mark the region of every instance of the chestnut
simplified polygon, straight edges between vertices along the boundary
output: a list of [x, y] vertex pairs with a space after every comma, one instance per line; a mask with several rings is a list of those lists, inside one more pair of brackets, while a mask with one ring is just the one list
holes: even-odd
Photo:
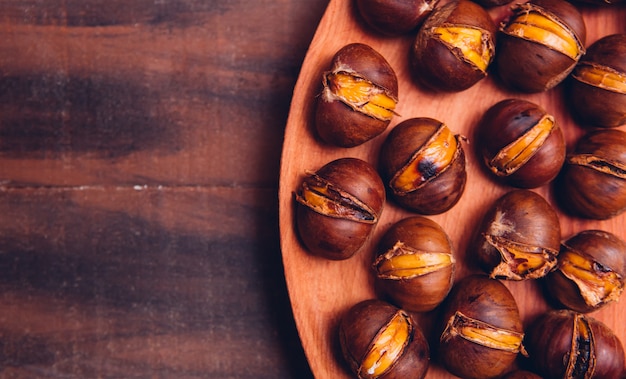
[[319, 137], [328, 144], [343, 147], [353, 147], [364, 143], [379, 135], [386, 129], [394, 115], [394, 110], [398, 101], [398, 83], [396, 75], [393, 69], [384, 57], [370, 46], [362, 43], [353, 43], [345, 46], [336, 52], [332, 60], [330, 70], [323, 74], [323, 88], [321, 93], [318, 97], [315, 115], [315, 125]]
[[543, 277], [555, 268], [559, 251], [561, 239], [559, 218], [550, 204], [540, 195], [532, 191], [519, 189], [511, 191], [498, 198], [487, 212], [482, 221], [475, 236], [473, 251], [480, 265], [492, 278], [512, 280], [539, 279]]
[[617, 302], [623, 290], [626, 273], [626, 243], [614, 234], [600, 230], [584, 230], [564, 241], [559, 255], [557, 269], [548, 275], [546, 279], [546, 287], [555, 299], [568, 308], [581, 313], [594, 311], [612, 302]]
[[409, 313], [390, 304], [377, 299], [369, 299], [360, 302], [353, 306], [341, 317], [339, 325], [339, 341], [342, 353], [354, 374], [361, 379], [376, 379], [424, 378], [428, 368], [430, 359], [429, 347], [427, 341], [415, 320]]
[[311, 254], [334, 260], [347, 259], [356, 253], [368, 239], [379, 220], [385, 200], [385, 187], [374, 167], [367, 162], [356, 158], [341, 158], [328, 163], [315, 172], [309, 172], [302, 182], [295, 196], [297, 204], [296, 211], [296, 221], [300, 239]]
[[568, 92], [573, 113], [582, 124], [598, 127], [615, 127], [626, 124], [626, 34], [613, 34], [601, 38], [588, 47], [587, 52], [581, 59], [572, 73], [572, 85]]
[[381, 34], [389, 36], [397, 36], [406, 34], [418, 28], [437, 5], [440, 0], [413, 0], [409, 1], [403, 0], [355, 0], [357, 11], [365, 22], [368, 27]]
[[543, 379], [538, 375], [530, 371], [524, 370], [516, 370], [509, 373], [502, 378], [505, 379]]
[[616, 129], [598, 129], [583, 136], [578, 142], [573, 153], [567, 157], [556, 191], [562, 207], [571, 214], [590, 219], [608, 219], [622, 213], [626, 208], [626, 132]]
[[453, 284], [455, 268], [455, 261], [452, 242], [441, 226], [434, 221], [422, 216], [411, 216], [398, 221], [389, 228], [382, 237], [379, 246], [373, 265], [376, 281], [379, 286], [392, 303], [406, 310], [416, 312], [424, 312], [432, 310], [441, 303], [449, 292]]
[[472, 86], [487, 76], [487, 69], [495, 56], [495, 38], [497, 31], [495, 24], [487, 11], [479, 5], [469, 0], [454, 0], [442, 6], [436, 8], [424, 22], [417, 35], [412, 48], [410, 57], [412, 74], [417, 82], [433, 90], [449, 92], [456, 92], [464, 90]]
[[580, 11], [573, 5], [565, 0], [532, 0], [525, 3], [516, 5], [513, 10], [513, 14], [501, 25], [497, 48], [498, 54], [495, 60], [495, 65], [499, 76], [506, 86], [528, 93], [542, 92], [554, 87], [565, 79], [585, 53], [586, 27]]
[[543, 185], [553, 180], [558, 174], [564, 162], [566, 154], [566, 145], [563, 133], [555, 118], [538, 105], [530, 101], [514, 98], [502, 100], [490, 107], [485, 113], [476, 128], [476, 139], [479, 153], [490, 173], [501, 183], [520, 188], [535, 188]]
[[443, 213], [453, 207], [459, 200], [465, 188], [467, 177], [465, 166], [465, 155], [461, 142], [462, 136], [453, 134], [449, 128], [442, 122], [431, 118], [421, 117], [408, 119], [395, 126], [384, 141], [380, 151], [380, 160], [381, 174], [393, 197], [399, 205], [409, 210], [426, 215]]
[[466, 277], [455, 284], [443, 304], [442, 318], [446, 324], [439, 341], [439, 356], [444, 367], [454, 375], [465, 378], [491, 378], [501, 376], [509, 370], [520, 352], [526, 353], [522, 343], [524, 336], [520, 315], [515, 299], [506, 286], [501, 282], [483, 275], [474, 274]]
[[611, 329], [596, 319], [568, 310], [549, 310], [532, 323], [527, 332], [526, 345], [530, 359], [539, 373], [545, 378], [619, 378], [624, 368], [624, 350], [621, 342]]

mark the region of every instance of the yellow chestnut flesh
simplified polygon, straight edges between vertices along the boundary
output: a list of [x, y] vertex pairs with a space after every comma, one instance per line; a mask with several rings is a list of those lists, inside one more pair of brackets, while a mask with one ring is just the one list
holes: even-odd
[[617, 71], [609, 67], [595, 64], [590, 64], [580, 63], [573, 72], [573, 76], [578, 80], [587, 84], [613, 92], [622, 94], [626, 94], [626, 74]]
[[472, 63], [484, 73], [493, 58], [491, 54], [492, 50], [489, 45], [488, 40], [485, 36], [488, 32], [480, 29], [474, 28], [454, 26], [442, 26], [434, 29], [433, 33], [438, 36], [445, 43], [459, 49], [466, 60]]
[[487, 234], [484, 237], [486, 241], [497, 249], [501, 256], [501, 261], [490, 273], [491, 278], [505, 277], [516, 280], [521, 280], [526, 277], [538, 278], [544, 276], [548, 273], [556, 266], [557, 262], [556, 258], [558, 251], [546, 248], [515, 242], [509, 239]]
[[580, 43], [572, 32], [558, 21], [545, 14], [533, 11], [529, 11], [518, 16], [505, 28], [505, 33], [542, 44], [552, 49], [560, 52], [573, 59], [578, 59], [583, 53]]
[[429, 252], [424, 251], [420, 252], [415, 251], [401, 242], [398, 242], [392, 250], [383, 255], [384, 258], [377, 262], [376, 268], [380, 277], [387, 278], [399, 278], [408, 279], [424, 275], [438, 271], [455, 263], [453, 256], [449, 253]]
[[403, 352], [410, 335], [411, 330], [411, 326], [406, 314], [403, 312], [397, 312], [388, 323], [375, 338], [370, 349], [367, 353], [359, 369], [360, 374], [359, 377], [365, 379], [372, 379], [380, 376], [387, 371]]
[[331, 185], [313, 174], [313, 178], [318, 179], [317, 181], [312, 180], [308, 182], [303, 182], [301, 192], [296, 196], [299, 202], [320, 213], [328, 216], [355, 220], [362, 222], [369, 222], [373, 223], [377, 221], [377, 218], [372, 210], [356, 198], [335, 188]]
[[568, 250], [563, 252], [560, 258], [561, 262], [559, 268], [562, 274], [574, 282], [581, 289], [580, 293], [587, 304], [592, 307], [598, 306], [599, 304], [617, 300], [620, 296], [623, 290], [623, 278], [617, 273], [589, 257]]
[[495, 327], [482, 321], [471, 318], [458, 311], [449, 320], [444, 331], [441, 336], [441, 340], [444, 341], [453, 337], [458, 336], [476, 344], [498, 350], [517, 353], [524, 350], [522, 344], [524, 334], [518, 332]]
[[329, 73], [326, 77], [327, 87], [331, 94], [325, 94], [328, 96], [334, 96], [354, 109], [374, 118], [385, 121], [390, 120], [393, 116], [397, 101], [388, 95], [384, 89], [354, 73], [341, 71]]
[[392, 179], [391, 186], [396, 193], [407, 193], [416, 190], [438, 174], [451, 164], [458, 150], [456, 136], [442, 123], [439, 129], [423, 147], [418, 150], [407, 165]]
[[518, 138], [502, 149], [489, 161], [488, 165], [492, 172], [500, 176], [506, 176], [511, 174], [524, 165], [536, 152], [544, 143], [550, 135], [555, 126], [554, 118], [550, 115], [546, 114], [541, 118], [539, 122], [523, 134]]

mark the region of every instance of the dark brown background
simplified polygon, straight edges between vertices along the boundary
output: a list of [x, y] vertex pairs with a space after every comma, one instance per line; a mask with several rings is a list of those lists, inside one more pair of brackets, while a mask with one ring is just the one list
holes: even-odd
[[293, 320], [281, 262], [278, 225], [278, 176], [283, 138], [292, 92], [307, 48], [328, 1], [313, 0], [45, 0], [0, 1], [0, 378], [311, 378]]

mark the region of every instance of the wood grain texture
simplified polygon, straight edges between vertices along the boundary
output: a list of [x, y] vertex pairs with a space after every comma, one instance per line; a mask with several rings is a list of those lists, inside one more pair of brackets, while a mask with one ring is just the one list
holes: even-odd
[[18, 1], [0, 2], [0, 295], [0, 378], [311, 378], [294, 324], [284, 278], [279, 245], [277, 192], [280, 152], [293, 88], [308, 46], [327, 2], [315, 1], [86, 0]]
[[[472, 129], [486, 109], [499, 100], [508, 97], [521, 97], [542, 105], [556, 117], [564, 131], [569, 149], [585, 130], [575, 123], [563, 102], [563, 85], [542, 94], [523, 95], [503, 89], [492, 75], [466, 91], [450, 94], [435, 94], [424, 91], [413, 83], [410, 77], [407, 58], [412, 36], [397, 38], [382, 38], [363, 27], [350, 1], [331, 1], [310, 46], [297, 83], [287, 124], [281, 169], [280, 200], [281, 243], [286, 277], [295, 317], [305, 350], [315, 376], [322, 378], [351, 378], [340, 356], [336, 334], [338, 318], [350, 307], [359, 301], [376, 296], [370, 269], [371, 256], [378, 238], [392, 223], [410, 214], [389, 201], [373, 236], [357, 255], [345, 261], [329, 261], [309, 255], [302, 247], [294, 230], [294, 208], [293, 193], [308, 170], [315, 170], [333, 159], [348, 156], [362, 158], [376, 165], [379, 148], [386, 135], [398, 122], [411, 117], [433, 117], [444, 122], [455, 132], [470, 138], [465, 148], [468, 159], [468, 181], [464, 195], [456, 206], [444, 214], [432, 216], [447, 232], [453, 240], [457, 259], [457, 280], [472, 272], [478, 272], [468, 252], [469, 239], [488, 206], [498, 197], [510, 189], [494, 182], [483, 170], [473, 150]], [[395, 69], [400, 82], [398, 112], [386, 133], [363, 145], [352, 149], [336, 148], [320, 143], [315, 134], [313, 120], [315, 98], [321, 88], [321, 74], [328, 68], [331, 58], [338, 49], [351, 42], [364, 42], [383, 54]], [[605, 34], [626, 32], [626, 7], [598, 8], [586, 6], [581, 9], [587, 25], [587, 46]], [[547, 302], [539, 281], [505, 282], [517, 300], [525, 326], [538, 315], [553, 306]], [[559, 210], [563, 239], [583, 229], [597, 228], [610, 231], [626, 239], [626, 216], [622, 215], [610, 220], [596, 222], [570, 217]], [[623, 299], [591, 315], [610, 326], [622, 341], [626, 341], [625, 303]], [[437, 310], [417, 316], [430, 339], [437, 339], [433, 325], [437, 317]], [[433, 359], [427, 378], [446, 378], [451, 376]], [[548, 185], [535, 190], [554, 204], [557, 196]], [[499, 21], [503, 14], [502, 9], [490, 10], [495, 20]]]

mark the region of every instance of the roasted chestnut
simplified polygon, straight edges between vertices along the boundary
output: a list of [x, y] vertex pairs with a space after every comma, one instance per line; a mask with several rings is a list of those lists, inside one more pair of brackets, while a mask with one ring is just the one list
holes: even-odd
[[349, 258], [360, 249], [370, 236], [379, 220], [385, 200], [385, 191], [383, 183], [374, 167], [362, 160], [355, 158], [340, 158], [326, 164], [316, 172], [309, 172], [296, 193], [295, 198], [297, 203], [296, 214], [297, 227], [301, 241], [311, 254], [334, 260], [340, 260]]
[[569, 310], [551, 310], [542, 315], [532, 323], [527, 332], [526, 345], [530, 360], [541, 375], [546, 378], [603, 378], [610, 379], [619, 378], [624, 368], [624, 350], [620, 340], [606, 325], [595, 319]]
[[355, 0], [358, 12], [368, 26], [379, 33], [390, 36], [397, 36], [408, 33], [418, 28], [437, 5], [440, 0], [413, 0], [409, 1], [403, 0]]
[[459, 200], [464, 190], [467, 177], [465, 166], [465, 155], [461, 143], [461, 137], [452, 133], [445, 124], [435, 119], [423, 117], [408, 119], [395, 126], [381, 146], [380, 159], [381, 173], [393, 197], [402, 207], [421, 214], [430, 215], [444, 212], [453, 207]]
[[511, 366], [520, 352], [526, 353], [522, 343], [524, 336], [520, 315], [515, 299], [506, 286], [499, 281], [483, 275], [470, 275], [457, 282], [443, 304], [442, 320], [446, 323], [439, 340], [439, 356], [444, 367], [453, 374], [465, 378], [491, 378], [503, 375]]
[[440, 304], [449, 292], [454, 281], [455, 261], [452, 242], [439, 224], [425, 217], [419, 216], [412, 216], [401, 220], [392, 225], [383, 236], [379, 244], [379, 248], [373, 263], [376, 280], [382, 290], [394, 304], [408, 311], [421, 312], [430, 311]]
[[396, 75], [393, 69], [383, 56], [371, 47], [361, 43], [354, 43], [345, 46], [338, 51], [332, 59], [330, 70], [323, 74], [323, 89], [318, 98], [315, 116], [315, 124], [319, 137], [328, 144], [343, 147], [353, 147], [364, 143], [379, 135], [386, 129], [394, 115], [394, 110], [398, 101], [398, 83]]
[[476, 235], [473, 250], [480, 265], [492, 278], [514, 280], [535, 279], [543, 277], [555, 268], [561, 240], [559, 219], [554, 209], [541, 195], [529, 190], [514, 190], [505, 194], [495, 201], [484, 217]]
[[412, 74], [418, 83], [436, 91], [456, 92], [464, 90], [472, 86], [487, 76], [487, 69], [495, 56], [495, 38], [497, 29], [492, 19], [487, 11], [479, 5], [469, 0], [454, 0], [442, 6], [434, 9], [419, 30], [412, 48], [411, 63]]
[[514, 0], [473, 0], [480, 5], [485, 8], [490, 8], [502, 6], [510, 3]]
[[520, 188], [535, 188], [543, 185], [553, 180], [558, 174], [564, 162], [566, 154], [566, 145], [563, 133], [555, 118], [538, 105], [526, 100], [513, 98], [503, 100], [490, 107], [483, 116], [476, 129], [477, 148], [486, 166], [496, 179], [502, 183]]
[[548, 275], [546, 279], [546, 287], [553, 297], [568, 308], [578, 312], [585, 313], [597, 310], [609, 303], [617, 301], [623, 291], [626, 274], [626, 242], [609, 232], [598, 230], [586, 230], [575, 235], [563, 242], [559, 256], [557, 269]]
[[428, 368], [430, 359], [429, 346], [422, 332], [413, 317], [408, 313], [383, 301], [375, 299], [361, 301], [353, 306], [341, 317], [339, 325], [339, 341], [343, 355], [355, 375], [360, 379], [372, 379], [379, 378], [390, 379], [413, 378], [424, 378]]
[[516, 370], [509, 373], [502, 378], [505, 379], [543, 379], [538, 375], [530, 371], [522, 370]]
[[495, 65], [499, 76], [506, 85], [517, 90], [531, 93], [544, 91], [554, 87], [565, 79], [574, 68], [576, 64], [585, 53], [586, 29], [583, 17], [577, 8], [565, 0], [533, 0], [515, 6], [512, 15], [500, 27]]
[[582, 124], [599, 127], [615, 127], [626, 124], [626, 34], [614, 34], [601, 38], [588, 47], [587, 52], [581, 59], [572, 73], [572, 86], [568, 92], [571, 102], [571, 108]]
[[622, 213], [626, 208], [626, 132], [616, 129], [599, 129], [584, 135], [579, 141], [573, 154], [569, 155], [565, 162], [557, 190], [557, 197], [565, 210], [572, 214], [591, 219], [607, 219]]

